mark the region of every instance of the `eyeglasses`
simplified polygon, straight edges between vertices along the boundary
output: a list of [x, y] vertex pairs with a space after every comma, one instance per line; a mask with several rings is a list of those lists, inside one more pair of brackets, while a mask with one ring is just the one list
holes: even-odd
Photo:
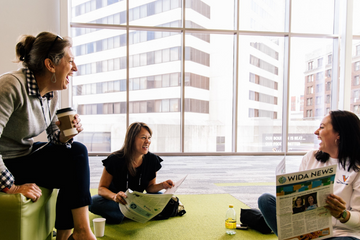
[[48, 51], [46, 56], [49, 57], [49, 54], [55, 43], [58, 38], [62, 40], [63, 40], [63, 37], [62, 37], [58, 35], [57, 35], [55, 39], [51, 45]]

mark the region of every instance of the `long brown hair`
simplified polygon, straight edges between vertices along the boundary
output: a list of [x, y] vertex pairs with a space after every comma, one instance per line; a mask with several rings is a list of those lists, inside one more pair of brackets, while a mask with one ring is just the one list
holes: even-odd
[[45, 73], [45, 68], [44, 59], [48, 58], [56, 65], [58, 65], [65, 54], [65, 47], [71, 47], [72, 45], [71, 39], [67, 37], [62, 38], [52, 33], [48, 32], [41, 32], [35, 37], [31, 35], [24, 35], [20, 36], [19, 40], [15, 48], [16, 52], [16, 62], [22, 62], [23, 66], [28, 68], [35, 73], [41, 75]]
[[125, 158], [127, 167], [130, 174], [133, 176], [136, 174], [136, 170], [133, 165], [134, 158], [133, 158], [135, 150], [134, 145], [136, 136], [138, 135], [142, 128], [145, 128], [150, 134], [151, 137], [152, 135], [152, 131], [148, 125], [142, 122], [133, 122], [127, 129], [125, 139], [123, 145], [121, 149], [111, 154], [118, 155]]

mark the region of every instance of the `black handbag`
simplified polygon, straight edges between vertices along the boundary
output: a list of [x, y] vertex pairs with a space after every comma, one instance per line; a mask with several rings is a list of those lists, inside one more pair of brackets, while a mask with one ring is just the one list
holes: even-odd
[[240, 216], [240, 222], [243, 224], [247, 225], [251, 228], [260, 232], [264, 234], [268, 234], [272, 233], [272, 230], [270, 229], [265, 221], [263, 216], [260, 210], [256, 209], [241, 209]]
[[184, 208], [184, 205], [182, 205], [178, 197], [174, 196], [169, 200], [169, 201], [161, 213], [160, 213], [153, 218], [155, 220], [162, 220], [167, 219], [171, 217], [178, 216], [183, 216], [186, 212]]

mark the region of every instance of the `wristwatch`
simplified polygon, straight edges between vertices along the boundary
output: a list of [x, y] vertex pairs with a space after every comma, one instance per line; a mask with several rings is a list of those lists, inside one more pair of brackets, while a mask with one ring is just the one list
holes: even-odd
[[345, 221], [345, 220], [347, 216], [347, 210], [345, 209], [339, 216], [337, 219], [341, 222]]

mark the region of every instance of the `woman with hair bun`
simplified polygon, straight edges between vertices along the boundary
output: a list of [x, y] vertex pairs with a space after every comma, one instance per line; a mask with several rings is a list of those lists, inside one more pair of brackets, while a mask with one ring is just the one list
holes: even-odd
[[[77, 69], [71, 49], [72, 45], [71, 40], [49, 32], [42, 32], [35, 37], [31, 35], [22, 35], [16, 46], [16, 52], [17, 62], [21, 62], [24, 67], [16, 71], [0, 75], [0, 96], [1, 100], [0, 111], [0, 191], [10, 194], [20, 193], [35, 202], [43, 195], [39, 186], [51, 189], [59, 189], [56, 208], [56, 218], [57, 240], [76, 239], [96, 239], [90, 228], [88, 212], [88, 206], [92, 201], [89, 190], [90, 186], [90, 176], [87, 149], [83, 144], [73, 141], [73, 137], [84, 130], [77, 113], [72, 123], [78, 133], [67, 137], [58, 127], [61, 123], [56, 116], [59, 97], [58, 91], [68, 89], [70, 78]], [[48, 142], [34, 142], [34, 138], [46, 130]]]

